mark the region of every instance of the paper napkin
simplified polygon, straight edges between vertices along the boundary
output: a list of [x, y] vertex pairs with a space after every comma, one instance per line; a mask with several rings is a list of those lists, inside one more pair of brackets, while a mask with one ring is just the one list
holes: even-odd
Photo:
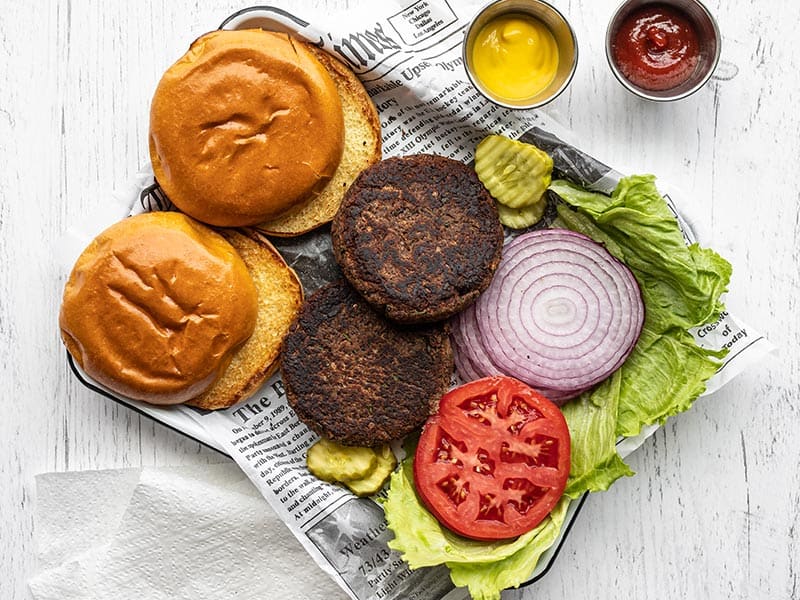
[[346, 600], [346, 596], [331, 579], [319, 570], [288, 529], [233, 462], [224, 464], [182, 468], [55, 473], [37, 476], [36, 532], [42, 571], [28, 583], [36, 600], [190, 600], [232, 598]]

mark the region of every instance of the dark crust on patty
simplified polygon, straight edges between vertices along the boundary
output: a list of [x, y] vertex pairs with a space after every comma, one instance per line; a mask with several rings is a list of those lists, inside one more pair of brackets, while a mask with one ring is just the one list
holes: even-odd
[[472, 303], [489, 284], [499, 262], [503, 243], [503, 231], [494, 201], [471, 168], [460, 162], [440, 156], [420, 154], [386, 159], [365, 170], [350, 187], [333, 221], [331, 231], [334, 254], [345, 276], [364, 298], [390, 319], [405, 323], [423, 323], [446, 319]]
[[303, 422], [320, 435], [346, 445], [377, 446], [403, 437], [422, 425], [433, 411], [449, 386], [453, 363], [447, 327], [442, 324], [414, 327], [402, 326], [386, 320], [367, 304], [343, 279], [327, 285], [316, 292], [306, 301], [283, 343], [281, 373], [289, 404]]

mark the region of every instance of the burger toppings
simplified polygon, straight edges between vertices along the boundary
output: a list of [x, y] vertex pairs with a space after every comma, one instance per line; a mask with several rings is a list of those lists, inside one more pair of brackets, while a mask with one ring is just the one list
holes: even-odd
[[551, 181], [553, 166], [553, 160], [547, 153], [532, 145], [498, 135], [489, 135], [477, 145], [475, 152], [475, 172], [497, 202], [500, 221], [506, 226], [513, 229], [523, 229], [537, 223], [543, 216], [546, 204], [545, 193]]
[[519, 378], [556, 401], [562, 401], [575, 396], [606, 378], [623, 363], [638, 338], [644, 318], [644, 310], [638, 285], [630, 270], [598, 244], [582, 234], [562, 229], [546, 229], [529, 232], [518, 237], [505, 247], [503, 258], [491, 285], [467, 313], [454, 320], [454, 345], [472, 362], [461, 361], [457, 369], [487, 375], [502, 373]]
[[355, 446], [345, 446], [322, 437], [307, 450], [307, 466], [310, 472], [319, 479], [333, 483], [342, 483], [356, 495], [365, 496], [376, 494], [384, 485], [397, 465], [397, 461], [389, 445], [384, 445], [374, 448]]
[[[686, 244], [675, 216], [657, 189], [652, 176], [635, 176], [623, 179], [611, 196], [591, 192], [562, 180], [550, 185], [565, 202], [558, 202], [555, 226], [584, 233], [626, 264], [637, 279], [646, 311], [642, 329], [632, 351], [610, 376], [561, 408], [570, 432], [570, 472], [562, 498], [540, 524], [516, 538], [481, 544], [453, 533], [441, 525], [416, 489], [427, 476], [408, 461], [393, 475], [384, 508], [388, 522], [396, 537], [389, 544], [414, 568], [447, 564], [454, 585], [467, 587], [473, 598], [499, 600], [503, 588], [516, 587], [531, 577], [540, 556], [557, 540], [568, 504], [585, 493], [606, 490], [617, 478], [633, 475], [615, 448], [620, 437], [636, 436], [644, 426], [660, 422], [690, 407], [718, 368], [724, 352], [700, 347], [689, 329], [716, 320], [722, 307], [720, 296], [726, 288], [731, 272], [729, 263], [709, 249]], [[454, 335], [456, 357], [467, 346]], [[532, 325], [518, 318], [517, 325], [525, 333]], [[470, 354], [467, 366], [475, 371], [477, 362]], [[506, 270], [500, 265], [494, 280], [502, 279]], [[524, 261], [513, 272], [529, 270]], [[462, 457], [467, 446], [455, 445]], [[509, 315], [522, 306], [519, 300]], [[527, 286], [518, 289], [522, 296]]]
[[414, 459], [414, 478], [417, 491], [425, 505], [443, 525], [465, 537], [487, 541], [514, 537], [532, 529], [546, 517], [561, 497], [568, 477], [570, 464], [570, 438], [566, 423], [558, 407], [523, 383], [510, 377], [498, 376], [474, 381], [454, 389], [442, 396], [437, 414], [427, 422], [421, 435]]

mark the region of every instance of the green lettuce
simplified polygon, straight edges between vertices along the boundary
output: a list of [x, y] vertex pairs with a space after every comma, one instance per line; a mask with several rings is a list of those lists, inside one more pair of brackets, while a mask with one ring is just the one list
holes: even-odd
[[513, 540], [488, 543], [467, 540], [448, 531], [422, 506], [414, 490], [411, 458], [393, 475], [384, 508], [389, 526], [396, 535], [389, 545], [399, 551], [412, 568], [447, 564], [455, 586], [466, 586], [475, 600], [498, 600], [502, 589], [519, 585], [530, 577], [540, 556], [557, 540], [569, 501], [587, 492], [605, 490], [618, 478], [634, 474], [615, 451], [619, 437], [636, 436], [646, 424], [663, 423], [668, 417], [687, 409], [705, 389], [705, 382], [719, 369], [724, 352], [700, 348], [688, 330], [715, 320], [723, 308], [720, 297], [727, 288], [731, 273], [730, 264], [711, 250], [693, 244], [687, 246], [673, 213], [657, 190], [652, 176], [633, 176], [622, 180], [611, 196], [588, 191], [563, 180], [553, 181], [550, 188], [566, 203], [558, 205], [558, 217], [553, 225], [581, 232], [599, 242], [631, 269], [641, 288], [646, 316], [641, 334], [627, 361], [608, 379], [562, 408], [571, 434], [571, 467], [564, 498], [537, 528]]
[[[715, 320], [723, 308], [720, 298], [730, 282], [731, 265], [712, 250], [693, 244], [687, 246], [674, 216], [658, 191], [653, 176], [641, 175], [624, 178], [611, 196], [587, 191], [566, 181], [557, 180], [550, 187], [570, 206], [560, 205], [555, 226], [578, 231], [605, 245], [606, 249], [630, 268], [639, 283], [645, 307], [645, 320], [641, 334], [631, 354], [619, 370], [620, 382], [616, 413], [609, 411], [606, 418], [615, 420], [617, 436], [636, 436], [643, 426], [663, 422], [669, 417], [686, 410], [705, 389], [705, 381], [715, 373], [725, 353], [699, 347], [688, 330]], [[603, 468], [606, 458], [598, 454], [597, 468]]]
[[592, 393], [585, 393], [563, 406], [562, 411], [569, 427], [571, 443], [570, 460], [570, 473], [565, 493], [568, 497], [576, 498], [588, 491], [604, 491], [615, 481], [621, 477], [634, 475], [616, 452], [616, 417], [620, 395], [621, 379], [619, 370], [602, 383]]
[[383, 504], [388, 524], [396, 536], [389, 543], [389, 547], [399, 551], [412, 569], [443, 564], [448, 565], [453, 583], [460, 587], [467, 587], [474, 600], [499, 600], [502, 589], [518, 586], [529, 578], [539, 558], [556, 540], [566, 515], [569, 499], [563, 497], [550, 514], [533, 530], [513, 539], [493, 542], [482, 542], [458, 536], [441, 525], [419, 500], [413, 484], [413, 458], [408, 458], [391, 477], [389, 492]]

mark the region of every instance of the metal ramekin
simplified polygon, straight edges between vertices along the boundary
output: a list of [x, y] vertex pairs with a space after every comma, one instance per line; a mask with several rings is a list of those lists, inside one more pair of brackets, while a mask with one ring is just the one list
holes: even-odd
[[[462, 46], [462, 57], [468, 77], [474, 86], [487, 98], [494, 103], [507, 108], [516, 109], [527, 109], [540, 107], [551, 101], [564, 91], [574, 75], [578, 59], [578, 48], [574, 31], [562, 13], [544, 0], [497, 0], [485, 6], [474, 16], [467, 28]], [[485, 87], [475, 75], [473, 70], [472, 51], [476, 37], [481, 28], [493, 18], [508, 14], [518, 14], [529, 15], [542, 21], [554, 35], [559, 51], [559, 63], [557, 73], [551, 84], [537, 95], [519, 101], [515, 101], [500, 97]]]
[[[699, 0], [627, 0], [619, 6], [610, 20], [606, 34], [606, 55], [608, 63], [614, 75], [627, 90], [644, 99], [661, 102], [679, 100], [692, 94], [704, 86], [711, 77], [719, 61], [721, 50], [721, 38], [719, 29], [715, 19], [704, 5]], [[615, 35], [624, 19], [637, 9], [651, 4], [658, 4], [668, 6], [684, 13], [693, 22], [698, 34], [700, 60], [692, 76], [685, 82], [671, 89], [657, 91], [641, 88], [627, 79], [615, 63], [612, 47]]]

